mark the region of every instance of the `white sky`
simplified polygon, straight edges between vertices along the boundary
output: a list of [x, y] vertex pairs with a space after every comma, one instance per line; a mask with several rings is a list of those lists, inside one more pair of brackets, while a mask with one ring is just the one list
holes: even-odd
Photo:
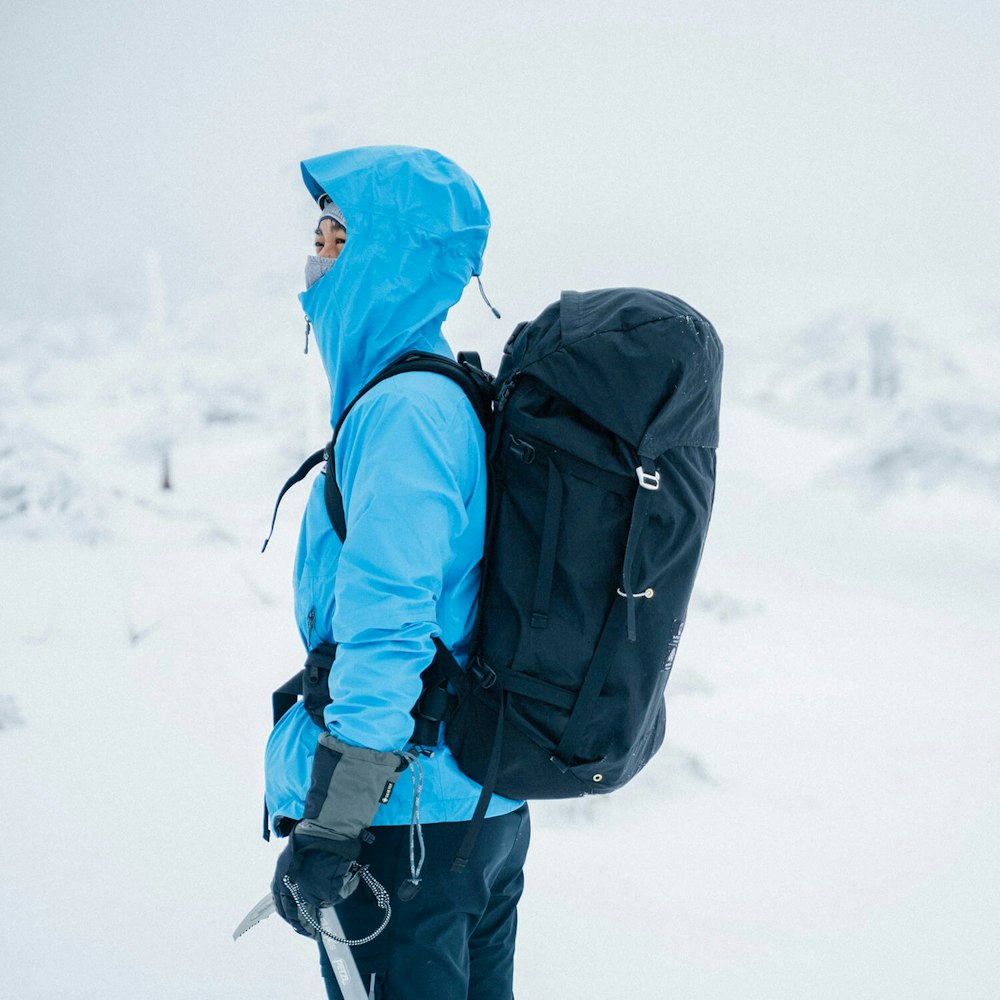
[[170, 310], [248, 276], [261, 295], [297, 292], [313, 213], [299, 180], [298, 160], [343, 146], [374, 142], [428, 144], [453, 157], [477, 178], [492, 209], [494, 225], [483, 278], [510, 320], [535, 313], [564, 287], [648, 284], [682, 295], [729, 332], [804, 321], [841, 306], [942, 317], [953, 311], [1000, 313], [1000, 9], [995, 2], [679, 2], [509, 2], [502, 5], [387, 0], [153, 4], [114, 0], [97, 5], [46, 1], [6, 6], [0, 17], [0, 81], [4, 93], [0, 155], [0, 320], [145, 308], [144, 252], [153, 246], [164, 262]]

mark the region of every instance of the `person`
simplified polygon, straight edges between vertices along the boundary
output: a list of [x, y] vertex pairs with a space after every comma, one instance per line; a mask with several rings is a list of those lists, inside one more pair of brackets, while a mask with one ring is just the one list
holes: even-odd
[[[357, 888], [361, 865], [391, 894], [392, 915], [385, 930], [353, 951], [366, 990], [375, 998], [501, 1000], [512, 997], [514, 942], [530, 828], [527, 804], [493, 795], [465, 872], [451, 870], [483, 789], [459, 770], [441, 730], [435, 746], [414, 747], [412, 709], [421, 692], [421, 673], [434, 657], [436, 636], [466, 665], [475, 618], [484, 540], [487, 487], [484, 432], [464, 391], [446, 376], [409, 371], [378, 383], [349, 411], [330, 457], [343, 498], [347, 531], [342, 544], [327, 515], [322, 475], [313, 482], [303, 517], [294, 569], [295, 614], [305, 648], [336, 646], [328, 683], [330, 700], [317, 725], [301, 700], [278, 721], [268, 741], [265, 765], [267, 803], [272, 831], [288, 838], [271, 885], [278, 913], [300, 933], [315, 937], [316, 907], [334, 903], [348, 938], [367, 938], [379, 925], [381, 913], [368, 887]], [[450, 159], [430, 150], [394, 146], [346, 150], [302, 162], [304, 184], [322, 209], [301, 301], [330, 382], [332, 427], [362, 387], [387, 364], [411, 349], [452, 356], [440, 326], [481, 265], [490, 222], [487, 206], [475, 182]], [[321, 968], [329, 998], [342, 997], [321, 941]]]
[[314, 234], [314, 246], [317, 256], [322, 259], [337, 260], [346, 242], [346, 226], [342, 213], [329, 196], [324, 195], [319, 198], [321, 211], [320, 219]]

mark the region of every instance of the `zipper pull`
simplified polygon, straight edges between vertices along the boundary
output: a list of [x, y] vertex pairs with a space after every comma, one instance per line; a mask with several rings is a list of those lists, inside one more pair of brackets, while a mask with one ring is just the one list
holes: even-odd
[[311, 641], [316, 619], [315, 609], [310, 609], [307, 618], [307, 644], [311, 649]]
[[305, 344], [303, 353], [308, 355], [309, 347], [309, 338], [311, 330], [311, 323], [310, 319], [306, 316], [305, 340]]

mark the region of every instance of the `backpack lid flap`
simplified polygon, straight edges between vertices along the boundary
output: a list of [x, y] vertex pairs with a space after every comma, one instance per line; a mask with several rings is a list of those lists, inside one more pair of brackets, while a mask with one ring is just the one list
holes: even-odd
[[710, 322], [678, 298], [654, 290], [623, 288], [567, 293], [519, 332], [508, 344], [497, 382], [516, 371], [529, 374], [645, 455], [656, 456], [672, 446], [685, 445], [716, 448], [718, 441], [718, 421], [723, 353], [721, 342]]

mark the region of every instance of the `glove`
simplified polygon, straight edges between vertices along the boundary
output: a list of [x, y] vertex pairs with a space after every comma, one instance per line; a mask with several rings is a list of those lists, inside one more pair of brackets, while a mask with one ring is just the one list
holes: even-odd
[[[288, 843], [279, 857], [271, 887], [277, 913], [299, 933], [311, 937], [317, 936], [318, 932], [308, 919], [319, 925], [319, 907], [348, 897], [358, 883], [356, 859], [361, 841], [335, 841], [292, 831], [288, 839]], [[286, 876], [295, 886], [308, 918], [304, 914], [285, 880]]]
[[363, 830], [371, 823], [380, 804], [388, 801], [397, 779], [408, 764], [400, 755], [344, 744], [327, 732], [319, 737], [303, 818], [289, 837], [289, 843], [278, 859], [272, 889], [276, 912], [301, 934], [313, 937], [318, 933], [303, 916], [285, 878], [293, 883], [310, 916], [318, 925], [318, 908], [347, 898], [356, 887], [358, 880], [356, 861], [361, 848]]

